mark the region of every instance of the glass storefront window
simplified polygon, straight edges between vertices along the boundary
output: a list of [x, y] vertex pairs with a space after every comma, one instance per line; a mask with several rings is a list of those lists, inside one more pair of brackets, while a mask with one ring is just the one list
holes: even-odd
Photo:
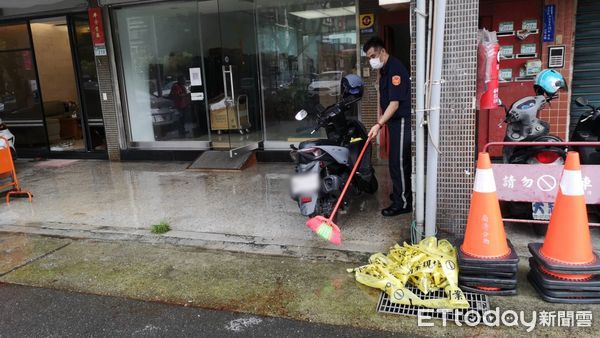
[[129, 116], [130, 141], [135, 142], [147, 142], [181, 140], [189, 140], [204, 141], [208, 139], [205, 107], [197, 101], [191, 101], [189, 69], [201, 65], [198, 7], [196, 2], [169, 2], [155, 4], [121, 8], [116, 11], [117, 31], [121, 54]]
[[28, 25], [23, 23], [0, 25], [0, 117], [8, 126], [16, 138], [15, 147], [20, 148], [41, 148], [46, 146], [46, 136], [44, 128], [40, 97], [36, 76], [35, 64], [29, 36]]
[[309, 134], [311, 129], [303, 128], [293, 117], [299, 109], [313, 110], [319, 105], [326, 107], [336, 102], [340, 94], [340, 81], [343, 76], [350, 73], [356, 73], [357, 55], [356, 6], [355, 0], [323, 1], [257, 0], [257, 25], [258, 45], [261, 61], [261, 73], [267, 141], [286, 141], [291, 142], [316, 136]]

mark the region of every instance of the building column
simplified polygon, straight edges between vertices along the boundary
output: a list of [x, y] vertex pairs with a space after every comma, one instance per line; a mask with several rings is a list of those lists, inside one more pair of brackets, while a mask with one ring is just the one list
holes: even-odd
[[[110, 161], [120, 161], [121, 155], [119, 118], [116, 99], [119, 88], [115, 84], [112, 72], [111, 60], [109, 56], [113, 52], [109, 49], [113, 46], [109, 44], [111, 31], [109, 18], [108, 20], [108, 10], [103, 10], [102, 15], [104, 34], [106, 41], [106, 55], [99, 56], [95, 56], [96, 69], [98, 78], [101, 106], [103, 118], [107, 148], [107, 153]], [[98, 3], [94, 0], [89, 0], [89, 7], [96, 7]]]

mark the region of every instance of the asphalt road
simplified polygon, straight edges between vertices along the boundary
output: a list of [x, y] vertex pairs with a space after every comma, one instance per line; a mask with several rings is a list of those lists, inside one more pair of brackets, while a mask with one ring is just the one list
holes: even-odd
[[159, 303], [146, 302], [113, 297], [92, 295], [7, 284], [0, 284], [0, 337], [58, 337], [75, 336], [98, 337], [119, 337], [123, 336], [164, 337], [188, 336], [201, 337], [233, 337], [237, 336], [270, 337], [384, 337], [395, 336], [390, 332], [384, 332], [321, 324], [277, 318], [264, 317], [245, 314], [209, 310]]

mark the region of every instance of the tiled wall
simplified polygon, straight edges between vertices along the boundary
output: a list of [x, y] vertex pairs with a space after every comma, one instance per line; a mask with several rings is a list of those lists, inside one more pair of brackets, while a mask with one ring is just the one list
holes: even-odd
[[[479, 0], [447, 0], [442, 78], [443, 80], [440, 107], [440, 134], [438, 174], [437, 221], [436, 227], [443, 236], [462, 236], [466, 222], [472, 189], [474, 175], [476, 133], [475, 110], [473, 105], [476, 87], [476, 56], [479, 4]], [[415, 78], [415, 54], [416, 50], [415, 14], [411, 12], [412, 28], [411, 61], [413, 70], [412, 77]], [[416, 8], [416, 1], [412, 0], [411, 8]], [[415, 90], [413, 81], [413, 107], [415, 98]]]
[[[543, 68], [546, 68], [548, 64], [548, 47], [554, 45], [565, 45], [565, 64], [564, 68], [557, 69], [565, 78], [569, 89], [571, 88], [573, 51], [573, 47], [575, 28], [576, 0], [545, 0], [543, 4], [547, 5], [552, 4], [556, 5], [555, 32], [555, 42], [542, 43], [542, 60]], [[551, 133], [560, 137], [565, 140], [567, 139], [569, 127], [569, 110], [571, 97], [571, 93], [561, 90], [559, 93], [559, 98], [552, 101], [551, 105], [541, 111], [540, 118], [550, 123], [551, 129]]]

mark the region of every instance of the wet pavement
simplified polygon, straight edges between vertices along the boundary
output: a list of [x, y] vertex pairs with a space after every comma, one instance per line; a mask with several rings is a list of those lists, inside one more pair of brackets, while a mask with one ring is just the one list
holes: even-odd
[[[376, 166], [380, 189], [375, 195], [364, 195], [356, 198], [347, 213], [339, 215], [337, 223], [342, 230], [343, 242], [340, 247], [333, 246], [312, 234], [305, 225], [306, 218], [300, 215], [296, 203], [289, 198], [289, 179], [294, 167], [291, 163], [259, 164], [240, 172], [202, 172], [186, 170], [189, 162], [116, 162], [85, 160], [54, 160], [34, 162], [18, 160], [17, 169], [23, 187], [35, 194], [32, 205], [22, 198], [9, 204], [0, 203], [0, 231], [40, 234], [64, 237], [118, 240], [198, 246], [203, 248], [301, 257], [322, 258], [356, 262], [363, 261], [371, 253], [385, 251], [395, 243], [410, 240], [411, 214], [387, 219], [380, 215], [380, 209], [387, 207], [390, 183], [387, 167], [382, 165]], [[526, 224], [506, 224], [506, 231], [521, 257], [529, 256], [527, 246], [528, 242], [542, 242], [544, 237], [535, 234], [531, 226]], [[173, 230], [163, 235], [150, 234], [150, 226], [166, 220]], [[594, 228], [591, 234], [596, 247], [600, 247], [600, 229]]]
[[[320, 257], [355, 261], [369, 253], [385, 250], [396, 242], [410, 239], [410, 214], [387, 219], [380, 215], [380, 209], [388, 206], [390, 189], [387, 168], [383, 166], [376, 167], [381, 188], [375, 196], [365, 195], [355, 200], [347, 214], [339, 215], [337, 223], [342, 228], [343, 244], [339, 248], [315, 237], [305, 225], [306, 218], [300, 215], [296, 203], [289, 198], [289, 179], [294, 167], [291, 163], [259, 164], [241, 172], [199, 172], [186, 170], [187, 162], [149, 162], [67, 161], [55, 160], [35, 162], [20, 160], [17, 164], [17, 170], [22, 186], [35, 194], [32, 205], [24, 200], [16, 200], [8, 206], [4, 204], [0, 205], [0, 231], [21, 232], [80, 238], [113, 239], [192, 245], [215, 249], [309, 257]], [[170, 224], [172, 231], [160, 236], [150, 234], [150, 226], [164, 220]]]
[[[509, 316], [506, 324], [491, 327], [481, 324], [473, 327], [451, 321], [444, 325], [442, 320], [432, 320], [429, 327], [420, 327], [416, 317], [377, 313], [376, 308], [380, 291], [358, 284], [346, 269], [357, 266], [352, 263], [207, 250], [191, 247], [118, 241], [72, 240], [66, 246], [50, 251], [0, 277], [0, 283], [15, 284], [170, 304], [193, 308], [200, 308], [248, 314], [230, 318], [275, 317], [362, 329], [391, 331], [413, 336], [477, 336], [512, 337], [528, 335], [527, 328], [521, 321], [515, 322]], [[553, 304], [542, 301], [527, 280], [528, 264], [522, 259], [519, 266], [518, 297], [490, 297], [490, 309], [499, 308], [501, 316], [506, 311], [514, 311], [528, 323], [535, 317], [535, 328], [528, 334], [550, 337], [596, 337], [600, 324], [600, 305]], [[72, 325], [73, 321], [65, 320], [67, 314], [71, 313], [70, 319], [84, 320], [86, 314], [85, 299], [58, 293], [56, 300], [43, 297], [46, 291], [38, 290], [31, 297], [36, 300], [40, 310], [32, 315], [30, 319], [38, 323], [31, 328], [42, 330], [50, 326]], [[166, 321], [160, 326], [162, 314], [179, 313], [186, 319], [190, 315], [181, 310], [165, 310], [149, 305], [140, 305], [141, 309], [153, 309], [159, 314], [150, 314], [146, 322], [134, 312], [120, 312], [105, 328], [115, 328], [114, 324], [129, 322], [132, 329], [157, 328], [173, 329]], [[592, 315], [589, 327], [577, 327], [575, 322], [559, 322], [560, 312], [589, 311]], [[22, 252], [37, 257], [39, 250], [34, 249], [45, 242], [45, 237], [21, 235], [20, 245]], [[22, 314], [14, 313], [7, 316], [0, 315], [0, 324], [22, 325]], [[99, 300], [100, 305], [94, 308], [101, 310], [107, 302], [116, 304], [117, 309], [132, 307], [126, 300]], [[22, 303], [13, 297], [4, 298], [0, 289], [4, 305], [19, 302], [23, 308], [31, 303], [31, 298], [23, 294]], [[11, 241], [5, 240], [9, 234], [0, 234], [0, 261]], [[186, 332], [192, 325], [188, 323], [168, 333]], [[61, 299], [71, 306], [63, 313], [59, 313]], [[544, 324], [542, 312], [554, 316], [551, 323]], [[223, 325], [223, 319], [208, 316], [216, 324]], [[94, 327], [97, 323], [92, 321], [81, 328]], [[101, 313], [96, 318], [105, 319], [107, 313]], [[290, 322], [290, 328], [295, 328], [298, 323]], [[46, 331], [34, 331], [46, 335]]]

